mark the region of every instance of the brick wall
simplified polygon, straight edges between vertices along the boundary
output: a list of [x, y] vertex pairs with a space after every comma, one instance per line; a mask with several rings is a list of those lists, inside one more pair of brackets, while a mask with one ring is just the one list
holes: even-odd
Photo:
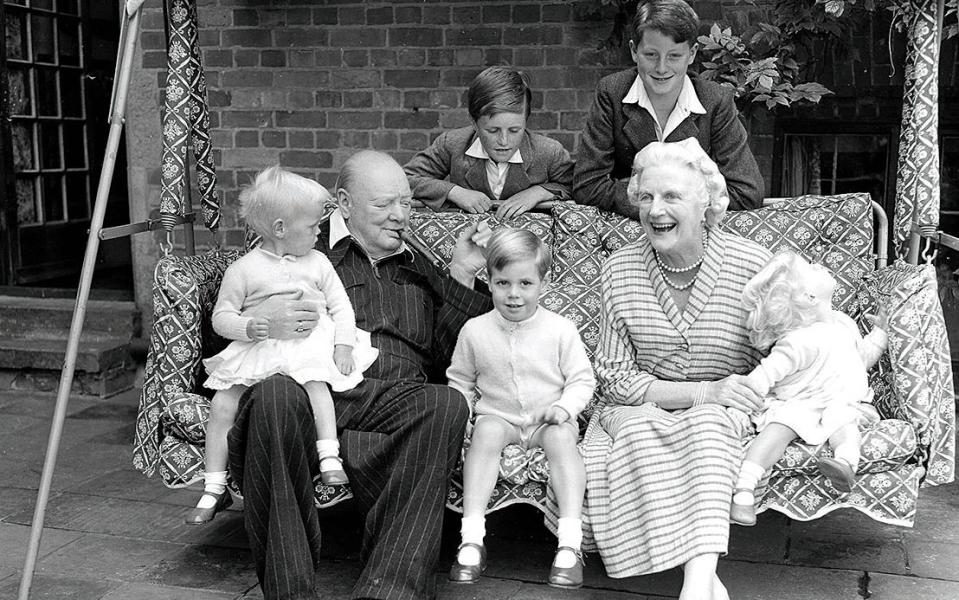
[[[258, 170], [276, 162], [332, 187], [340, 164], [357, 149], [374, 148], [388, 152], [402, 163], [444, 130], [469, 124], [465, 106], [465, 87], [480, 70], [491, 64], [509, 64], [529, 73], [535, 93], [529, 128], [554, 137], [575, 153], [580, 130], [598, 78], [629, 65], [628, 54], [596, 49], [610, 29], [609, 14], [585, 14], [582, 3], [555, 1], [497, 2], [458, 1], [380, 2], [301, 2], [274, 3], [237, 0], [201, 0], [199, 8], [200, 36], [208, 84], [219, 187], [225, 208], [223, 221], [227, 244], [240, 243], [235, 207], [238, 189]], [[151, 119], [158, 119], [166, 58], [162, 9], [147, 3], [142, 26], [142, 78], [156, 87], [149, 100]], [[744, 14], [749, 6], [730, 1], [694, 3], [706, 21]], [[152, 187], [160, 178], [155, 164], [142, 164]], [[772, 145], [758, 139], [757, 154], [769, 155]]]
[[[610, 29], [609, 14], [584, 14], [582, 1], [481, 2], [476, 0], [371, 2], [289, 0], [282, 3], [263, 0], [199, 0], [200, 37], [208, 84], [226, 244], [241, 244], [236, 214], [237, 187], [248, 182], [257, 170], [277, 162], [331, 187], [342, 161], [358, 148], [375, 148], [391, 153], [401, 164], [443, 130], [468, 124], [464, 101], [465, 86], [484, 66], [508, 63], [529, 73], [535, 90], [530, 128], [556, 138], [575, 154], [581, 126], [598, 78], [629, 65], [628, 54], [596, 49]], [[131, 213], [139, 219], [156, 209], [159, 192], [159, 120], [165, 64], [165, 46], [162, 10], [155, 2], [145, 4], [140, 48], [128, 119]], [[833, 119], [879, 119], [897, 123], [901, 94], [901, 41], [889, 60], [886, 31], [880, 22], [856, 34], [862, 62], [831, 61], [824, 82], [839, 93], [818, 108], [790, 113], [794, 116]], [[732, 24], [738, 31], [770, 9], [734, 0], [692, 2], [707, 25], [716, 20]], [[750, 142], [770, 189], [776, 116], [757, 109], [749, 124]], [[143, 240], [135, 250], [139, 288], [146, 286], [156, 253], [155, 241]], [[944, 48], [945, 69], [954, 84], [955, 46]], [[198, 243], [205, 245], [209, 238], [198, 230]], [[898, 60], [897, 76], [888, 77]]]

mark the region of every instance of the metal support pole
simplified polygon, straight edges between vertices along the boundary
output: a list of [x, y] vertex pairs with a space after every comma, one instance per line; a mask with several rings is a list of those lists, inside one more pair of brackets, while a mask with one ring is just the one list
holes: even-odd
[[85, 318], [85, 314], [100, 240], [99, 233], [102, 228], [124, 121], [126, 102], [139, 28], [142, 0], [131, 0], [126, 3], [125, 14], [127, 20], [124, 38], [125, 43], [120, 50], [118, 76], [114, 81], [110, 127], [102, 170], [100, 176], [77, 296], [56, 403], [32, 524], [28, 549], [21, 578], [18, 596], [19, 600], [28, 600], [37, 559], [46, 509], [66, 414], [67, 405], [74, 375], [80, 335]]

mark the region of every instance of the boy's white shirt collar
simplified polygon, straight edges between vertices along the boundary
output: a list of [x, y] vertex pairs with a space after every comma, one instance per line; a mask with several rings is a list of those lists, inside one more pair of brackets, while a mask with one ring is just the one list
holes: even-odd
[[[477, 136], [464, 154], [471, 157], [486, 160], [491, 160], [488, 154], [483, 147], [480, 140]], [[524, 162], [518, 147], [513, 154], [508, 160], [507, 163], [521, 164]]]
[[691, 114], [706, 114], [706, 110], [703, 106], [688, 75], [684, 75], [684, 82], [675, 106], [671, 112], [664, 128], [659, 122], [654, 109], [643, 84], [641, 77], [638, 75], [621, 103], [628, 104], [636, 104], [647, 111], [653, 118], [656, 128], [657, 137], [659, 141], [664, 141], [667, 136], [679, 126], [679, 124]]

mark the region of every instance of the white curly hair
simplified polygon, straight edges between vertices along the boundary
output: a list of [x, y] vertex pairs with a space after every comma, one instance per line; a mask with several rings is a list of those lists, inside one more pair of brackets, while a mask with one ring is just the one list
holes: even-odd
[[628, 202], [635, 205], [638, 201], [639, 193], [639, 184], [643, 171], [648, 168], [665, 164], [673, 164], [686, 167], [701, 176], [705, 191], [705, 196], [702, 201], [707, 226], [712, 227], [717, 225], [721, 222], [729, 204], [729, 198], [725, 179], [716, 164], [706, 153], [695, 138], [691, 137], [678, 142], [652, 142], [637, 153], [633, 161], [632, 174], [627, 187]]

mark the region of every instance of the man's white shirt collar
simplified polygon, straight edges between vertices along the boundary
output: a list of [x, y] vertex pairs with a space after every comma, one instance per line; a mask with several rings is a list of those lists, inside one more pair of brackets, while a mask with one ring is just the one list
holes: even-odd
[[[488, 154], [483, 147], [479, 138], [477, 137], [466, 151], [465, 154], [471, 157], [486, 160], [491, 160]], [[507, 163], [522, 164], [523, 160], [519, 148], [518, 148], [508, 160]]]
[[345, 238], [351, 237], [351, 233], [347, 227], [345, 220], [340, 212], [339, 208], [336, 208], [331, 214], [329, 218], [330, 224], [330, 232], [329, 247], [332, 248], [336, 246], [336, 244]]
[[[329, 246], [331, 249], [344, 239], [353, 237], [348, 228], [339, 208], [336, 208], [331, 214], [329, 218], [330, 225]], [[372, 263], [400, 254], [407, 250], [405, 240], [398, 249], [393, 253], [375, 260], [370, 259]], [[362, 246], [357, 239], [357, 243], [361, 248]]]
[[664, 128], [659, 122], [654, 109], [643, 84], [641, 77], [638, 75], [621, 103], [628, 104], [636, 104], [647, 111], [653, 118], [656, 128], [657, 137], [659, 141], [663, 141], [691, 114], [705, 114], [706, 110], [699, 99], [691, 80], [688, 75], [684, 75], [684, 82], [675, 106], [671, 112]]

